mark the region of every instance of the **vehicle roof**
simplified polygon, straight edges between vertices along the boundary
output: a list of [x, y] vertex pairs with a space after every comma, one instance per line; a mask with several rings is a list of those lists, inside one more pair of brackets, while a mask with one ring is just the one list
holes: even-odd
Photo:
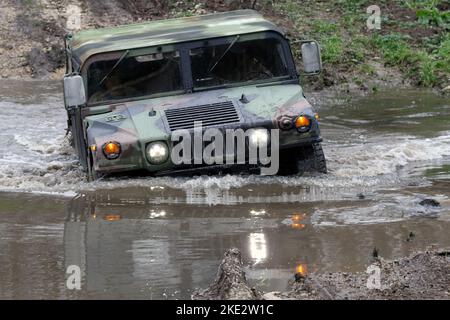
[[68, 47], [74, 57], [82, 64], [92, 55], [105, 52], [119, 51], [129, 49], [171, 44], [182, 42], [214, 38], [239, 34], [245, 34], [266, 31], [274, 31], [284, 35], [284, 33], [280, 28], [265, 18], [254, 10], [239, 10], [227, 12], [164, 20], [149, 21], [142, 23], [80, 31], [68, 38]]

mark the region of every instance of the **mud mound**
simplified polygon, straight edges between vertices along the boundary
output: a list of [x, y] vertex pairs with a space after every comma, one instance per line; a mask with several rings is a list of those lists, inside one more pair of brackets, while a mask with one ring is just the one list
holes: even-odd
[[389, 261], [380, 258], [372, 265], [380, 268], [380, 287], [376, 289], [369, 289], [367, 285], [370, 276], [365, 273], [358, 273], [354, 274], [342, 273], [312, 274], [296, 281], [292, 287], [292, 291], [286, 294], [281, 294], [279, 297], [299, 299], [411, 299], [450, 299], [450, 253], [446, 251], [428, 251], [414, 254], [408, 257], [397, 260]]
[[294, 276], [295, 281], [291, 285], [291, 290], [287, 292], [273, 292], [262, 294], [248, 285], [246, 281], [239, 250], [231, 249], [226, 254], [220, 266], [218, 275], [214, 283], [210, 288], [196, 292], [191, 298], [196, 299], [257, 299], [261, 298], [269, 300], [275, 299], [316, 300], [330, 300], [353, 299], [357, 300], [374, 299], [450, 299], [450, 251], [442, 250], [435, 250], [416, 253], [398, 260], [385, 260], [378, 257], [372, 266], [379, 269], [380, 281], [376, 288], [369, 289], [368, 282], [370, 274], [364, 273], [329, 273], [319, 274], [313, 273], [306, 275], [298, 274]]
[[199, 290], [193, 293], [192, 299], [197, 300], [245, 300], [260, 299], [261, 297], [259, 293], [248, 285], [243, 267], [240, 250], [233, 248], [225, 252], [224, 257], [219, 267], [219, 270], [216, 278], [213, 284], [208, 288], [204, 290]]

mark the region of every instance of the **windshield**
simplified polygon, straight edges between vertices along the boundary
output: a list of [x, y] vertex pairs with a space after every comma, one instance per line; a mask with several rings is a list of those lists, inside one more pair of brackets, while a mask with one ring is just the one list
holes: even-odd
[[284, 57], [282, 45], [278, 39], [274, 38], [267, 38], [254, 40], [240, 41], [238, 37], [233, 39], [230, 43], [203, 47], [190, 50], [194, 88], [207, 87], [225, 85], [235, 83], [259, 81], [282, 77], [289, 76], [288, 68]]
[[116, 59], [97, 61], [91, 63], [87, 71], [88, 85], [88, 102], [93, 103], [105, 101], [128, 99], [156, 94], [183, 90], [180, 69], [180, 56], [178, 51], [170, 52], [149, 54], [130, 57], [130, 54], [122, 54]]
[[[237, 36], [180, 44], [175, 51], [173, 46], [151, 47], [103, 54], [94, 56], [86, 68], [88, 104], [111, 103], [121, 100], [133, 100], [154, 95], [167, 95], [223, 86], [268, 82], [291, 77], [287, 61], [291, 57], [284, 54], [283, 38], [261, 33], [262, 34]], [[191, 67], [181, 65], [190, 62]]]

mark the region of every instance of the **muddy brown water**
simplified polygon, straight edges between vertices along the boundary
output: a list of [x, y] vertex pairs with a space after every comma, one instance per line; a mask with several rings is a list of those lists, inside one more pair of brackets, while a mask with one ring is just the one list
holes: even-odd
[[[351, 97], [330, 93], [310, 97], [321, 115], [325, 151], [331, 173], [324, 176], [287, 177], [229, 176], [181, 178], [113, 178], [87, 184], [74, 155], [64, 138], [65, 116], [58, 83], [2, 80], [0, 88], [0, 298], [106, 298], [169, 299], [188, 298], [195, 288], [208, 286], [214, 278], [224, 251], [232, 246], [241, 249], [249, 281], [263, 291], [286, 290], [294, 272], [365, 271], [375, 246], [384, 258], [398, 258], [429, 246], [450, 247], [450, 101], [431, 92], [416, 90], [387, 90], [365, 97]], [[70, 265], [79, 265], [82, 276], [81, 290], [68, 290], [66, 286], [66, 268]], [[418, 203], [425, 198], [434, 198], [442, 204], [437, 208], [422, 207]]]

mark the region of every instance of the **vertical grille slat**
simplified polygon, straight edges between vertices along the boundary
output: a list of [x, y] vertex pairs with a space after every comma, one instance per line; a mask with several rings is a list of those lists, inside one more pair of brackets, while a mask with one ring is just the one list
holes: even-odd
[[203, 126], [211, 126], [228, 124], [240, 122], [240, 117], [234, 105], [231, 101], [226, 101], [217, 103], [202, 105], [172, 109], [165, 110], [165, 115], [171, 131], [182, 129], [194, 129], [194, 122], [201, 121]]

